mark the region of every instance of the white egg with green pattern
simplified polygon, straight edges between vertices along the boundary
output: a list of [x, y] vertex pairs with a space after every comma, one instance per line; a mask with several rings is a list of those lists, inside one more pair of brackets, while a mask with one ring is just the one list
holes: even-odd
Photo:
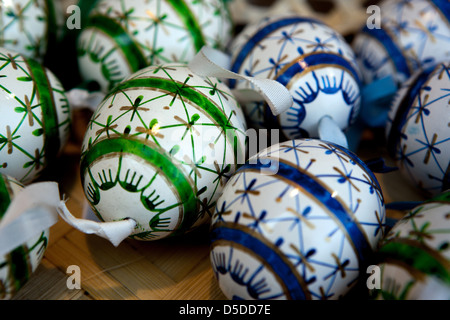
[[[37, 231], [36, 236], [32, 236], [24, 243], [2, 256], [0, 256], [0, 300], [7, 300], [13, 298], [27, 282], [40, 264], [46, 250], [48, 244], [49, 234], [49, 229]], [[15, 179], [0, 173], [0, 223], [4, 217], [10, 204], [13, 200], [15, 195], [23, 189], [23, 185]]]
[[214, 78], [197, 76], [184, 64], [170, 64], [147, 67], [127, 78], [108, 94], [92, 116], [82, 146], [81, 177], [86, 196], [95, 214], [103, 221], [114, 221], [130, 218], [136, 221], [136, 226], [131, 238], [142, 240], [154, 240], [187, 232], [209, 221], [210, 215], [209, 211], [214, 205], [225, 183], [239, 163], [243, 163], [245, 155], [245, 139], [246, 123], [241, 109], [228, 87]]
[[82, 30], [77, 42], [79, 70], [84, 81], [96, 81], [105, 92], [113, 88], [120, 81], [143, 68], [150, 65], [172, 62], [188, 62], [205, 44], [222, 50], [231, 38], [232, 32], [232, 24], [226, 2], [219, 0], [196, 1], [190, 0], [175, 1], [171, 0], [158, 0], [154, 1], [138, 0], [125, 1], [119, 0], [104, 0], [98, 2], [90, 12], [86, 25]]
[[38, 178], [51, 163], [56, 160], [58, 155], [68, 138], [70, 131], [71, 116], [69, 103], [64, 89], [61, 83], [51, 71], [35, 60], [24, 56], [8, 49], [0, 48], [0, 110], [1, 114], [0, 123], [0, 174], [6, 174], [24, 183], [28, 183]]

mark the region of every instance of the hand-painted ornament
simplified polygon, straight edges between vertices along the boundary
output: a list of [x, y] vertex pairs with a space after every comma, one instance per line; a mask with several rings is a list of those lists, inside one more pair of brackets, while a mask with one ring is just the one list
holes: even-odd
[[436, 195], [450, 188], [450, 97], [450, 63], [441, 63], [416, 72], [399, 90], [388, 115], [388, 122], [386, 126], [386, 132], [389, 152], [396, 161], [398, 166], [405, 177], [427, 196]]
[[[32, 238], [22, 245], [16, 248], [4, 256], [0, 256], [0, 300], [4, 300], [11, 299], [23, 286], [29, 279], [40, 263], [47, 247], [49, 234], [49, 230], [47, 229], [36, 236]], [[13, 178], [0, 174], [0, 221], [2, 220], [14, 196], [23, 189], [23, 185]]]
[[318, 140], [298, 139], [271, 146], [248, 160], [228, 181], [219, 200], [212, 220], [210, 257], [215, 275], [224, 294], [230, 299], [338, 299], [345, 295], [366, 271], [366, 265], [384, 232], [385, 210], [382, 192], [374, 175], [358, 157], [346, 149], [336, 145]]
[[0, 108], [1, 112], [0, 123], [0, 173], [9, 175], [26, 184], [38, 177], [51, 161], [55, 160], [60, 150], [68, 138], [70, 125], [70, 108], [64, 89], [59, 81], [52, 72], [33, 59], [29, 58], [7, 49], [0, 49]]
[[[341, 130], [348, 128], [354, 121], [359, 111], [360, 103], [360, 79], [359, 70], [355, 60], [353, 51], [342, 36], [332, 29], [321, 22], [310, 18], [292, 15], [293, 16], [276, 16], [263, 19], [258, 23], [248, 25], [233, 41], [230, 48], [231, 58], [231, 70], [237, 73], [275, 80], [286, 86], [293, 97], [294, 103], [290, 109], [275, 118], [264, 102], [244, 104], [244, 110], [249, 120], [249, 126], [260, 128], [280, 128], [283, 135], [288, 138], [319, 137], [318, 128], [319, 121], [326, 116], [330, 116]], [[243, 89], [247, 88], [250, 84], [233, 80], [229, 82], [232, 88]]]
[[61, 30], [60, 25], [60, 21], [63, 16], [59, 3], [52, 0], [0, 0], [0, 47], [6, 48], [22, 54], [27, 57], [32, 58], [42, 63], [50, 42], [55, 41], [58, 34], [58, 30]]
[[446, 0], [416, 0], [412, 1], [392, 0], [385, 0], [379, 4], [380, 12], [380, 28], [370, 28], [366, 26], [357, 34], [352, 45], [355, 51], [363, 76], [365, 84], [391, 75], [399, 84], [407, 79], [419, 68], [428, 63], [438, 63], [450, 59], [450, 2]]
[[382, 242], [378, 251], [380, 261], [377, 272], [373, 273], [372, 284], [374, 288], [372, 292], [374, 298], [388, 300], [450, 300], [450, 199], [450, 191], [447, 191], [416, 207], [393, 227], [387, 236]]
[[245, 137], [246, 125], [243, 113], [228, 87], [214, 78], [199, 77], [184, 64], [172, 63], [145, 68], [126, 79], [107, 95], [92, 117], [82, 147], [81, 172], [82, 183], [88, 200], [93, 210], [102, 221], [115, 221], [130, 218], [136, 221], [135, 232], [129, 237], [140, 240], [154, 240], [183, 233], [209, 221], [210, 217], [209, 211], [221, 193], [223, 186], [238, 164], [245, 161]]
[[176, 1], [172, 0], [158, 0], [154, 1], [140, 0], [125, 1], [121, 0], [104, 0], [98, 2], [91, 11], [87, 24], [83, 29], [78, 40], [78, 62], [82, 78], [87, 81], [96, 81], [105, 92], [112, 89], [115, 85], [126, 77], [149, 65], [171, 62], [187, 62], [205, 45], [222, 49], [231, 38], [232, 24], [225, 2], [220, 0], [193, 1], [189, 0]]

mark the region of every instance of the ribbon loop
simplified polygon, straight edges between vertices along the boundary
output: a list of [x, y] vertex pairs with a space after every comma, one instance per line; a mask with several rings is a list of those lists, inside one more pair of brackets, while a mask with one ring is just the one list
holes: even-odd
[[40, 182], [24, 187], [20, 192], [15, 194], [4, 215], [0, 223], [0, 256], [7, 254], [19, 246], [22, 245], [32, 238], [38, 235], [43, 231], [49, 228], [58, 221], [58, 214], [56, 209], [59, 205], [60, 199], [58, 185], [54, 182]]
[[189, 63], [189, 67], [192, 71], [201, 76], [211, 76], [219, 78], [223, 78], [239, 80], [243, 80], [249, 82], [255, 89], [251, 93], [247, 88], [243, 91], [239, 90], [234, 90], [237, 99], [243, 102], [265, 100], [273, 113], [276, 116], [288, 110], [293, 104], [293, 99], [287, 88], [280, 83], [274, 80], [250, 77], [235, 73], [229, 70], [229, 62], [227, 56], [223, 53], [210, 47], [204, 46], [194, 57]]
[[339, 127], [335, 121], [329, 116], [323, 116], [319, 121], [318, 128], [319, 138], [322, 140], [334, 143], [348, 149], [348, 143], [347, 138], [343, 131]]
[[132, 219], [126, 219], [118, 221], [108, 222], [97, 222], [92, 220], [84, 219], [77, 218], [73, 216], [67, 208], [63, 201], [58, 208], [58, 212], [63, 219], [65, 221], [70, 225], [76, 229], [86, 234], [94, 234], [101, 237], [106, 239], [112, 243], [116, 247], [125, 239], [132, 234], [136, 226], [136, 222]]

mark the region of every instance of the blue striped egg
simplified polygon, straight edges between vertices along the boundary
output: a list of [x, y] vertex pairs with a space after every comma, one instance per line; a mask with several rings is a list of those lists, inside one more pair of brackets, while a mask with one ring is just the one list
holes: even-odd
[[[0, 257], [0, 300], [7, 300], [13, 298], [28, 281], [40, 264], [47, 248], [49, 236], [49, 229], [46, 229], [39, 233], [35, 236], [31, 236], [26, 242]], [[15, 195], [23, 189], [23, 185], [15, 179], [4, 174], [0, 174], [0, 221], [4, 218], [8, 208]]]
[[[353, 51], [342, 36], [330, 27], [315, 19], [293, 15], [282, 15], [263, 19], [256, 23], [250, 24], [239, 33], [230, 45], [231, 63], [231, 71], [245, 75], [276, 80], [288, 88], [294, 100], [293, 106], [275, 118], [265, 102], [248, 103], [243, 105], [250, 126], [257, 128], [279, 128], [281, 133], [288, 139], [318, 137], [318, 123], [325, 116], [331, 117], [342, 131], [346, 129], [356, 120], [361, 102], [361, 85], [360, 74]], [[238, 89], [246, 89], [251, 85], [243, 81], [230, 80], [230, 87]]]
[[427, 197], [436, 195], [450, 188], [450, 132], [449, 128], [450, 122], [450, 63], [446, 62], [435, 65], [419, 70], [406, 82], [402, 85], [393, 101], [388, 117], [386, 128], [387, 145], [390, 155], [396, 162], [406, 181], [416, 188]]
[[297, 139], [273, 145], [250, 158], [230, 179], [217, 203], [211, 226], [211, 246], [210, 257], [215, 276], [222, 291], [228, 299], [307, 299], [338, 299], [347, 294], [366, 270], [368, 261], [384, 233], [385, 219], [385, 210], [382, 192], [375, 176], [361, 160], [351, 152], [339, 146], [319, 140]]
[[387, 76], [392, 76], [399, 84], [407, 80], [419, 68], [429, 63], [437, 63], [450, 59], [450, 2], [446, 0], [416, 0], [412, 1], [392, 0], [386, 0], [379, 3], [379, 27], [364, 26], [356, 36], [353, 42], [352, 46], [356, 54], [358, 63], [361, 69], [365, 84]]
[[155, 240], [175, 235], [180, 235], [208, 222], [216, 200], [221, 193], [224, 184], [239, 164], [244, 162], [245, 152], [246, 124], [241, 108], [227, 86], [215, 78], [198, 76], [184, 64], [172, 63], [145, 68], [127, 78], [108, 94], [98, 107], [92, 117], [83, 141], [80, 173], [85, 194], [94, 213], [103, 221], [114, 221], [129, 218], [136, 222], [136, 228], [130, 237], [139, 240]]

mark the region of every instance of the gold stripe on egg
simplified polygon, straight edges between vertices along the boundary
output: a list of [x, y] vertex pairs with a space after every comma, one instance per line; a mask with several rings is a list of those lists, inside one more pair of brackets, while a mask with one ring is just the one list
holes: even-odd
[[[359, 256], [354, 243], [347, 231], [338, 218], [320, 201], [312, 194], [307, 191], [300, 185], [290, 180], [283, 177], [277, 175], [277, 178], [292, 186], [294, 188], [300, 191], [305, 194], [309, 194], [311, 196], [309, 199], [316, 203], [322, 210], [328, 214], [330, 218], [334, 220], [339, 228], [343, 233], [351, 246], [359, 262]], [[325, 185], [319, 180], [315, 179], [315, 177], [307, 172], [307, 171], [299, 167], [295, 164], [287, 160], [275, 159], [268, 157], [261, 157], [258, 159], [265, 159], [280, 162], [295, 168], [311, 178], [331, 194], [333, 194], [332, 190]], [[369, 244], [372, 243], [368, 240], [366, 232], [364, 231], [356, 217], [342, 200], [339, 196], [332, 197], [340, 203], [360, 231], [367, 243]], [[260, 169], [246, 169], [245, 172], [260, 172]], [[330, 242], [326, 238], [325, 241]]]

